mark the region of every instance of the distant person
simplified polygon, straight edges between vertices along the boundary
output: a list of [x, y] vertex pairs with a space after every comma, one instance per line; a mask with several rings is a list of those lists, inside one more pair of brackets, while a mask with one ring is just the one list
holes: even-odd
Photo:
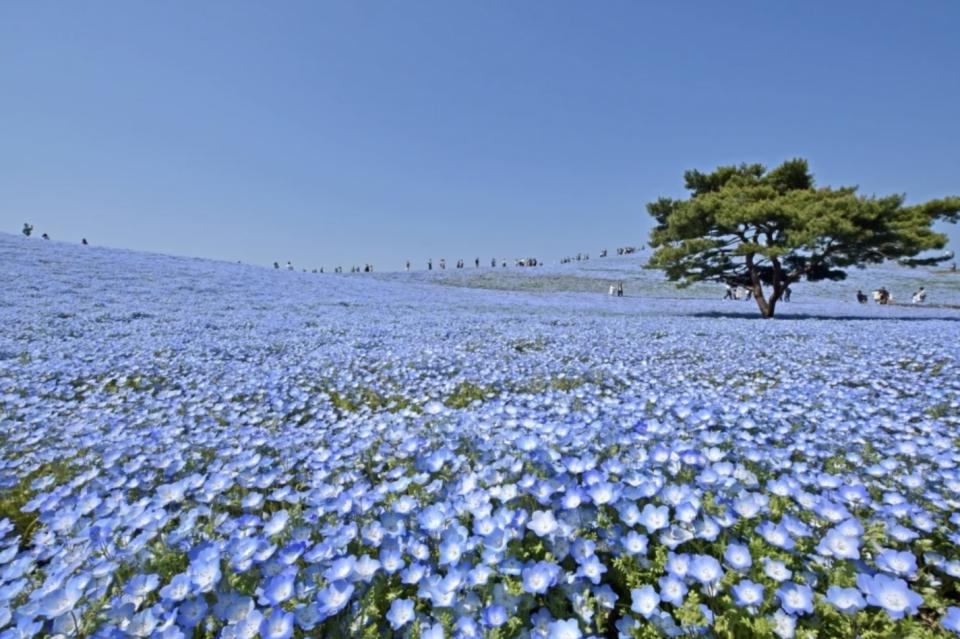
[[725, 292], [723, 300], [735, 300], [735, 289], [729, 282], [726, 286]]
[[410, 262], [408, 259], [405, 264], [405, 269], [408, 273], [410, 269]]
[[476, 259], [475, 257], [475, 268], [479, 268], [480, 264], [480, 260], [478, 256]]
[[82, 245], [87, 246], [88, 244], [88, 242], [86, 238], [82, 238], [81, 243]]
[[868, 300], [868, 297], [861, 291], [863, 290], [858, 290], [857, 293], [857, 301], [861, 304], [866, 304]]
[[441, 258], [439, 262], [439, 266], [441, 270], [445, 270], [446, 265], [445, 258]]
[[496, 258], [491, 258], [491, 266], [492, 268], [496, 268]]
[[42, 239], [47, 240], [51, 239], [50, 238], [49, 236], [46, 232], [42, 234]]
[[951, 264], [950, 271], [952, 272], [956, 272], [957, 270], [957, 266], [956, 262], [954, 262]]
[[279, 263], [275, 261], [273, 264], [273, 266], [275, 269], [279, 269]]
[[609, 286], [608, 292], [609, 296], [614, 296], [616, 292], [616, 289], [615, 284], [611, 283]]
[[292, 262], [288, 260], [286, 264], [286, 269], [289, 271], [293, 271], [294, 269]]
[[875, 297], [876, 301], [880, 304], [885, 305], [890, 301], [890, 294], [885, 287], [880, 287], [875, 293]]
[[432, 258], [430, 259], [428, 259], [428, 261], [427, 265], [428, 271], [432, 270], [432, 266], [433, 266], [432, 262]]
[[22, 232], [24, 236], [29, 237], [30, 237], [33, 231], [34, 227], [30, 224], [25, 222], [23, 226]]
[[912, 299], [912, 304], [920, 304], [924, 302], [926, 297], [926, 293], [925, 288], [921, 286], [919, 290], [913, 294]]
[[782, 294], [782, 298], [784, 302], [790, 302], [792, 292], [789, 285], [787, 285], [784, 289]]
[[624, 295], [624, 288], [623, 283], [624, 282], [620, 281], [617, 286], [617, 297], [623, 297]]

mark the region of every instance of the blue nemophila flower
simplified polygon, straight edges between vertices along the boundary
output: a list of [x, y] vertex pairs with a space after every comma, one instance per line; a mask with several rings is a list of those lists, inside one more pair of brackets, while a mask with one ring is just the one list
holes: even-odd
[[446, 516], [442, 508], [438, 505], [434, 504], [422, 510], [418, 516], [418, 520], [423, 530], [428, 533], [435, 533], [442, 529], [446, 520]]
[[647, 503], [641, 512], [639, 523], [645, 527], [649, 533], [653, 533], [669, 525], [669, 509], [665, 506], [657, 506]]
[[842, 529], [834, 528], [827, 532], [827, 533], [817, 546], [817, 552], [828, 557], [834, 557], [838, 559], [851, 559], [855, 560], [860, 558], [859, 548], [860, 540], [858, 536], [847, 535]]
[[278, 574], [270, 578], [268, 582], [263, 587], [260, 593], [258, 603], [265, 606], [276, 607], [293, 596], [295, 592], [295, 582], [297, 575], [297, 571], [296, 567], [288, 567]]
[[615, 484], [607, 481], [601, 481], [587, 488], [587, 493], [593, 503], [598, 506], [606, 504], [612, 503], [619, 498], [619, 490]]
[[488, 627], [498, 627], [506, 623], [509, 617], [503, 605], [496, 604], [485, 607], [482, 614], [483, 624]]
[[141, 574], [133, 577], [128, 581], [124, 587], [124, 592], [128, 595], [137, 599], [141, 599], [146, 596], [157, 588], [159, 584], [159, 576], [155, 574]]
[[172, 602], [179, 602], [184, 600], [190, 595], [192, 587], [190, 576], [186, 573], [181, 573], [174, 576], [168, 584], [160, 589], [160, 597], [164, 600]]
[[283, 609], [277, 608], [272, 611], [269, 617], [263, 619], [260, 626], [260, 635], [262, 639], [288, 639], [292, 636], [294, 628], [294, 613], [284, 611]]
[[880, 574], [872, 576], [860, 573], [857, 577], [857, 586], [865, 593], [867, 603], [884, 609], [892, 619], [900, 619], [906, 615], [916, 614], [918, 608], [923, 602], [922, 597], [910, 589], [904, 580]]
[[744, 579], [733, 586], [731, 590], [734, 596], [734, 600], [737, 606], [749, 609], [756, 609], [763, 603], [764, 597], [764, 589], [762, 585], [755, 583], [748, 579]]
[[70, 579], [62, 586], [45, 595], [41, 601], [37, 612], [51, 620], [72, 611], [78, 603], [83, 594], [84, 589], [89, 579], [78, 575]]
[[480, 626], [472, 616], [461, 615], [454, 624], [454, 636], [460, 639], [481, 639], [482, 633]]
[[813, 611], [813, 592], [809, 586], [804, 585], [791, 582], [787, 582], [777, 589], [776, 594], [784, 611], [793, 615], [798, 615], [811, 614]]
[[688, 554], [678, 554], [670, 552], [667, 559], [666, 570], [668, 574], [681, 578], [685, 578], [688, 574], [690, 568], [691, 558]]
[[184, 601], [177, 607], [177, 623], [182, 627], [186, 629], [191, 629], [202, 621], [206, 614], [207, 610], [207, 605], [202, 597], [195, 597]]
[[728, 566], [739, 572], [747, 571], [752, 566], [752, 558], [748, 547], [741, 544], [729, 543], [724, 553], [724, 559]]
[[307, 544], [303, 541], [296, 541], [288, 544], [282, 549], [278, 551], [276, 557], [279, 562], [285, 565], [291, 565], [295, 563], [299, 557], [303, 554], [306, 549]]
[[723, 570], [720, 564], [714, 557], [707, 555], [694, 555], [690, 563], [687, 575], [705, 586], [706, 594], [713, 596], [716, 592], [716, 588], [723, 576]]
[[421, 627], [420, 634], [421, 639], [445, 639], [445, 634], [443, 626], [440, 622], [433, 624], [426, 624]]
[[775, 634], [782, 639], [790, 639], [795, 636], [796, 630], [796, 618], [782, 610], [778, 610], [774, 614], [772, 618]]
[[795, 547], [795, 543], [785, 526], [768, 521], [766, 521], [757, 527], [757, 531], [764, 539], [768, 543], [784, 550], [791, 550]]
[[552, 562], [543, 561], [539, 561], [534, 564], [527, 567], [522, 570], [523, 591], [533, 594], [542, 594], [555, 584], [560, 572], [560, 567]]
[[357, 561], [354, 556], [348, 555], [337, 559], [332, 562], [329, 568], [324, 571], [323, 576], [327, 581], [331, 582], [349, 579], [353, 574]]
[[958, 635], [960, 635], [960, 607], [951, 606], [947, 608], [947, 610], [941, 620], [941, 625], [946, 629], [953, 632]]
[[246, 617], [230, 626], [234, 639], [254, 639], [260, 633], [264, 623], [266, 620], [262, 612], [254, 608]]
[[370, 582], [380, 569], [380, 562], [368, 555], [363, 555], [355, 561], [353, 568], [353, 575], [355, 579], [359, 581]]
[[551, 535], [557, 530], [558, 526], [556, 519], [551, 511], [534, 511], [526, 525], [531, 530], [540, 537], [546, 537]]
[[875, 563], [880, 570], [900, 576], [905, 577], [911, 577], [917, 572], [917, 564], [915, 555], [907, 550], [902, 552], [892, 549], [884, 549], [875, 557]]
[[602, 608], [612, 610], [615, 606], [618, 596], [612, 588], [609, 585], [605, 584], [593, 592], [598, 605]]
[[379, 561], [385, 572], [392, 574], [404, 568], [405, 563], [402, 557], [402, 552], [397, 548], [383, 548], [381, 551]]
[[270, 520], [266, 521], [263, 525], [263, 533], [268, 536], [272, 536], [278, 534], [284, 530], [289, 520], [289, 513], [285, 510], [280, 510], [273, 514]]
[[789, 579], [793, 576], [793, 572], [788, 568], [784, 562], [767, 558], [763, 558], [764, 564], [764, 574], [771, 579], [778, 582], [783, 582]]
[[578, 563], [582, 563], [590, 558], [595, 556], [596, 548], [596, 544], [593, 540], [582, 538], [577, 538], [572, 545], [571, 554]]
[[208, 592], [216, 587], [219, 582], [221, 577], [220, 564], [220, 555], [215, 551], [209, 552], [205, 551], [189, 564], [188, 573], [194, 586], [201, 592]]
[[558, 620], [550, 621], [546, 628], [546, 639], [579, 639], [583, 636], [576, 619], [568, 619], [566, 620]]
[[396, 630], [402, 627], [414, 619], [415, 615], [414, 608], [414, 601], [407, 599], [395, 599], [392, 603], [386, 615], [387, 620], [389, 621], [392, 628]]
[[682, 605], [684, 598], [688, 591], [688, 588], [682, 580], [673, 576], [668, 575], [659, 578], [658, 583], [660, 590], [660, 596], [662, 601], [666, 602], [678, 607]]
[[648, 539], [646, 536], [631, 530], [620, 541], [625, 552], [630, 555], [647, 555]]
[[401, 579], [402, 583], [410, 585], [417, 584], [422, 578], [426, 574], [427, 568], [425, 565], [418, 562], [413, 562], [406, 568], [401, 571]]
[[853, 614], [861, 610], [866, 607], [866, 602], [858, 589], [854, 588], [845, 588], [833, 585], [829, 587], [826, 594], [826, 600], [838, 610], [846, 614]]
[[446, 534], [438, 547], [439, 561], [439, 565], [456, 565], [460, 560], [465, 548], [465, 542], [458, 534]]
[[354, 591], [354, 586], [350, 583], [342, 580], [330, 583], [330, 585], [318, 592], [317, 597], [318, 612], [320, 616], [321, 621], [340, 612], [348, 603]]
[[649, 619], [657, 609], [660, 602], [660, 598], [655, 589], [649, 585], [631, 590], [631, 610], [639, 614], [645, 618]]
[[606, 566], [602, 563], [596, 555], [592, 555], [582, 561], [576, 573], [576, 576], [584, 577], [595, 585], [599, 584], [603, 575], [607, 570]]

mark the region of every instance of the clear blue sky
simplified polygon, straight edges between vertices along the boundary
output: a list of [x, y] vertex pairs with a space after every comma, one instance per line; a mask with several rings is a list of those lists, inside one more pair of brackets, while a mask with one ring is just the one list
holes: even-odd
[[[908, 2], [578, 2], [498, 0], [417, 2], [58, 2], [10, 0], [0, 3], [0, 229], [16, 233], [26, 219], [58, 239], [155, 251], [263, 263], [292, 259], [297, 267], [372, 262], [381, 270], [399, 269], [405, 259], [533, 256], [552, 260], [564, 254], [642, 242], [650, 225], [643, 204], [660, 195], [681, 195], [683, 170], [749, 161], [773, 164], [790, 157], [807, 156], [821, 184], [859, 184], [866, 193], [906, 192], [909, 202], [960, 192], [960, 1]], [[960, 232], [951, 229], [953, 249], [960, 243]]]

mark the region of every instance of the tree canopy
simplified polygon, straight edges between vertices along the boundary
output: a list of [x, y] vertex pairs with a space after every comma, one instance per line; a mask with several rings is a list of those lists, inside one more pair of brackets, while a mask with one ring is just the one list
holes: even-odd
[[647, 267], [661, 269], [681, 287], [699, 281], [715, 281], [750, 288], [763, 316], [771, 318], [786, 286], [801, 280], [840, 280], [846, 278], [846, 269], [894, 259], [906, 265], [935, 264], [951, 256], [928, 257], [928, 252], [946, 247], [947, 237], [932, 228], [937, 220], [956, 222], [960, 213], [960, 197], [948, 197], [906, 207], [902, 193], [880, 197], [859, 195], [857, 187], [817, 187], [805, 159], [792, 159], [771, 170], [758, 163], [719, 167], [710, 174], [691, 169], [684, 174], [686, 189], [692, 193], [687, 199], [660, 198], [646, 206], [656, 221], [649, 240], [655, 251]]

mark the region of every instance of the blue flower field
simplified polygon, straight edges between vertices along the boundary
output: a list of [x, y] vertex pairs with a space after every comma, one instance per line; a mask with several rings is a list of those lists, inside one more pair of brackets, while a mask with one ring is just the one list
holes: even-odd
[[[753, 302], [721, 301], [723, 288], [700, 285], [679, 291], [643, 266], [644, 254], [532, 268], [470, 268], [428, 272], [324, 275], [0, 236], [0, 639], [35, 637], [287, 638], [291, 637], [522, 638], [639, 637], [951, 637], [960, 631], [960, 274], [889, 266], [851, 273], [849, 282], [799, 285], [774, 320], [760, 320]], [[921, 284], [929, 291], [928, 306], [857, 304], [854, 293], [885, 285], [901, 303]], [[625, 298], [605, 294], [614, 280], [625, 281]]]

